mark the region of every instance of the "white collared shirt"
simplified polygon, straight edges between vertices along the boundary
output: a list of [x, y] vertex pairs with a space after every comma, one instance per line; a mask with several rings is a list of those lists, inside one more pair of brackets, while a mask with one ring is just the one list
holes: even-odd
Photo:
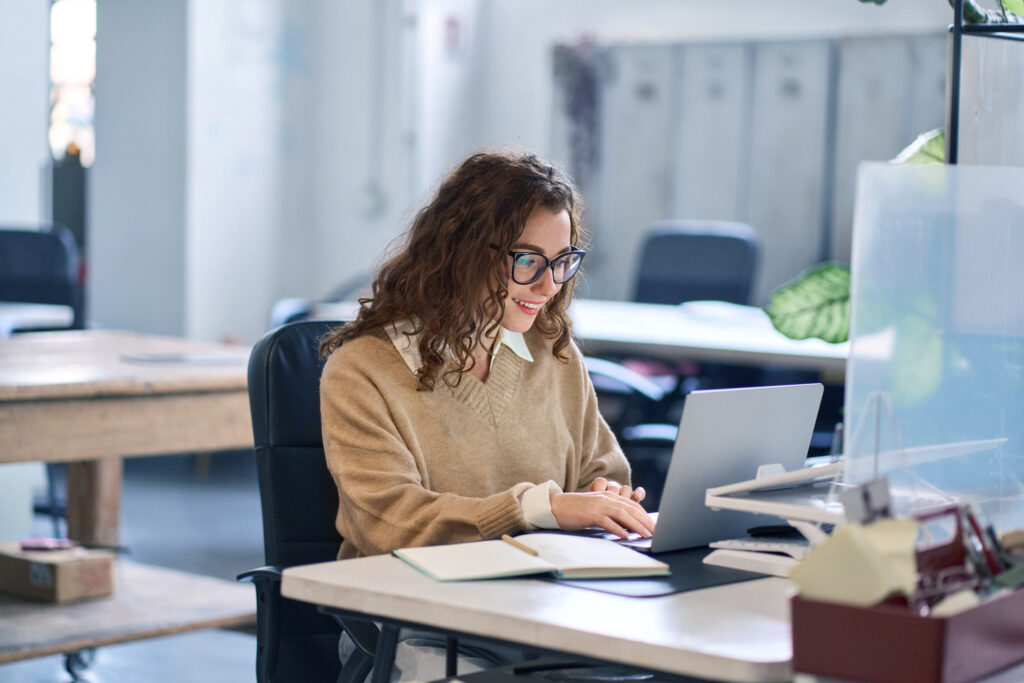
[[[562, 491], [556, 482], [549, 480], [543, 483], [534, 485], [519, 496], [519, 503], [525, 519], [530, 524], [539, 528], [556, 529], [560, 528], [551, 510], [550, 501], [551, 496]], [[411, 333], [415, 330], [415, 323], [408, 319], [385, 326], [388, 336], [411, 371], [415, 374], [423, 364], [418, 346], [419, 336]], [[491, 366], [502, 344], [525, 361], [532, 363], [534, 359], [522, 333], [514, 332], [500, 326], [491, 354], [490, 362]]]

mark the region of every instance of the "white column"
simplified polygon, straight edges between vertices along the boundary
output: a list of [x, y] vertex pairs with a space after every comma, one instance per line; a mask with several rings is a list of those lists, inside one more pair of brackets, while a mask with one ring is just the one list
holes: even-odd
[[105, 0], [97, 4], [96, 159], [90, 173], [87, 203], [90, 236], [88, 246], [91, 317], [99, 326], [177, 335], [185, 333], [185, 308], [186, 96], [187, 0], [141, 3], [134, 0]]

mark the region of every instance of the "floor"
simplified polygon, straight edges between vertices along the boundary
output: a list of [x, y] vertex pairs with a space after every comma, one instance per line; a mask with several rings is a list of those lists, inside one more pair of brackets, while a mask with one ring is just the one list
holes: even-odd
[[[170, 456], [125, 460], [122, 508], [122, 538], [133, 560], [232, 580], [240, 572], [263, 564], [262, 528], [254, 457], [251, 451], [216, 453], [207, 459], [190, 456]], [[97, 649], [94, 661], [82, 680], [98, 683], [133, 683], [155, 681], [174, 681], [178, 683], [247, 683], [254, 680], [255, 636], [250, 633], [222, 630], [207, 630]], [[0, 683], [45, 683], [71, 681], [61, 655], [0, 665]], [[40, 536], [53, 534], [49, 518], [36, 517], [36, 531]]]

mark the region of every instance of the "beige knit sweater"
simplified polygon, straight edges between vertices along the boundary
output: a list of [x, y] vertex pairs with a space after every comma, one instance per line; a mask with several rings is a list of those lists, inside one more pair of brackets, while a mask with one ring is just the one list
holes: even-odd
[[533, 484], [554, 480], [565, 491], [584, 490], [599, 475], [624, 483], [629, 481], [629, 465], [597, 408], [596, 397], [578, 349], [571, 344], [569, 363], [561, 363], [551, 354], [551, 342], [534, 331], [524, 335], [534, 361], [524, 360], [502, 345], [484, 383], [465, 373], [458, 387], [450, 388], [440, 379], [432, 392], [418, 391], [418, 381], [387, 336], [362, 336], [343, 345], [328, 358], [321, 380], [322, 430], [328, 466], [338, 487], [340, 502], [336, 525], [343, 538], [339, 558], [386, 553], [397, 548], [478, 540], [527, 529], [517, 497]]

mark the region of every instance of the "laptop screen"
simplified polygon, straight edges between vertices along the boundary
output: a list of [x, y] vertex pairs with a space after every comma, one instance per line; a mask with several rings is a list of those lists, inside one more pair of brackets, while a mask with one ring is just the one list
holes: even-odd
[[809, 384], [695, 391], [687, 396], [663, 491], [656, 529], [651, 545], [652, 553], [706, 545], [713, 541], [742, 536], [750, 526], [778, 522], [773, 518], [740, 512], [709, 509], [705, 504], [706, 489], [755, 478], [760, 465], [779, 463], [788, 471], [804, 466], [824, 386]]

